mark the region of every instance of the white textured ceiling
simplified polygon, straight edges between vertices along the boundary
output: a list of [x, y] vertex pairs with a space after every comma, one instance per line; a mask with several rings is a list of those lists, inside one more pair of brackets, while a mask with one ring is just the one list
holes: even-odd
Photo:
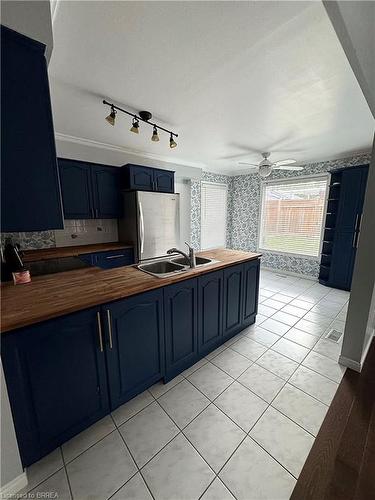
[[[371, 149], [374, 121], [321, 2], [114, 2], [64, 1], [59, 4], [54, 21], [54, 50], [49, 68], [55, 127], [57, 133], [121, 147], [168, 161], [200, 166], [225, 173], [240, 173], [244, 168], [237, 165], [238, 161], [259, 162], [259, 151], [273, 151], [272, 160], [294, 156], [300, 163], [340, 157]], [[160, 132], [160, 143], [151, 143], [151, 127], [142, 124], [139, 136], [129, 132], [130, 118], [119, 114], [116, 127], [109, 126], [104, 119], [109, 110], [101, 103], [103, 97], [133, 111], [150, 110], [159, 123], [179, 133], [178, 148], [169, 150], [169, 137]]]

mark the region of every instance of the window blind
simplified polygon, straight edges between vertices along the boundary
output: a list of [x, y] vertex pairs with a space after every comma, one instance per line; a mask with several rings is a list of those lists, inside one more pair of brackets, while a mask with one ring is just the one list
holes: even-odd
[[259, 245], [260, 249], [317, 257], [319, 255], [327, 185], [326, 176], [312, 179], [280, 181], [280, 183], [267, 183], [263, 185]]
[[201, 249], [208, 249], [226, 247], [226, 231], [227, 209], [227, 186], [223, 184], [206, 183], [204, 181], [201, 185]]

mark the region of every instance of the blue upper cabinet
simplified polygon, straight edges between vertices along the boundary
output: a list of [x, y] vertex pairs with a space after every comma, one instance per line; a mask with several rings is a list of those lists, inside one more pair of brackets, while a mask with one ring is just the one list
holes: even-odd
[[154, 190], [158, 192], [174, 193], [174, 172], [165, 170], [154, 169]]
[[60, 177], [63, 205], [65, 219], [88, 219], [94, 217], [93, 201], [92, 197], [91, 180], [91, 171], [89, 165], [71, 160], [59, 160]]
[[100, 165], [76, 160], [63, 159], [59, 159], [60, 174], [62, 195], [65, 219], [117, 218], [122, 216], [120, 187], [121, 181], [121, 168]]
[[39, 459], [109, 412], [109, 408], [103, 333], [100, 329], [100, 308], [97, 307], [22, 329], [2, 337], [2, 359], [23, 466], [27, 466]]
[[92, 186], [94, 205], [94, 210], [95, 218], [117, 218], [121, 216], [121, 195], [120, 191], [121, 175], [121, 169], [116, 167], [109, 167], [93, 166], [91, 170], [92, 180]]
[[63, 228], [63, 221], [54, 136], [46, 60], [44, 54], [44, 45], [2, 26], [1, 31], [1, 226], [2, 232], [47, 230]]
[[128, 164], [122, 167], [123, 173], [123, 185], [125, 189], [133, 190], [161, 192], [170, 193], [174, 193], [174, 173], [173, 171], [158, 169], [137, 165]]

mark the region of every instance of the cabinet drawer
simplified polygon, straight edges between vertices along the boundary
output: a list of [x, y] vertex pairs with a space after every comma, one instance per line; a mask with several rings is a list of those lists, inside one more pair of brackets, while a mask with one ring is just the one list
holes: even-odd
[[93, 254], [93, 265], [106, 269], [120, 267], [130, 265], [134, 263], [133, 249], [125, 248], [127, 249], [122, 249], [113, 251], [103, 252]]

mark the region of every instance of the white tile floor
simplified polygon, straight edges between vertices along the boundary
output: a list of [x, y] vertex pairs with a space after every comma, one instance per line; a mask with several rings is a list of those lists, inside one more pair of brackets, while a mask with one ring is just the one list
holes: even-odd
[[341, 346], [324, 338], [331, 325], [340, 330], [344, 329], [349, 293], [321, 286], [314, 281], [262, 271], [258, 321], [166, 385], [159, 383], [124, 405], [28, 469], [28, 492], [56, 492], [59, 499], [168, 500], [227, 500], [288, 499], [345, 370], [337, 362]]

